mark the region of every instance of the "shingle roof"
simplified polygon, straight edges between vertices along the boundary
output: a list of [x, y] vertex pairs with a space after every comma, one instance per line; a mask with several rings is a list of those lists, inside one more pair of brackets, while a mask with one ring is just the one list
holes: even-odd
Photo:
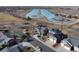
[[73, 46], [79, 46], [79, 40], [75, 38], [71, 37], [70, 37], [66, 40]]

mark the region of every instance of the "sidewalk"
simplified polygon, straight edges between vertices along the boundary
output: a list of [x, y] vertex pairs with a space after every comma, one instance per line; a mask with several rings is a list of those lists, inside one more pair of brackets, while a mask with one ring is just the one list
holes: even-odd
[[59, 46], [61, 47], [56, 48], [52, 47], [53, 43], [50, 41], [48, 41], [44, 42], [40, 40], [37, 36], [37, 35], [32, 36], [37, 40], [39, 41], [50, 48], [56, 51], [57, 52], [71, 52], [69, 51], [63, 47]]

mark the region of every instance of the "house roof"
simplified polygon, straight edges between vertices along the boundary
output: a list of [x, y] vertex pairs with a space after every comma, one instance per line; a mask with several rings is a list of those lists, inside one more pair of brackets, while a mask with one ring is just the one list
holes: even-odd
[[8, 47], [5, 47], [5, 48], [0, 51], [2, 52], [9, 52], [9, 51]]
[[79, 40], [73, 37], [69, 37], [68, 39], [67, 37], [67, 42], [68, 42], [73, 46], [79, 46]]
[[0, 41], [2, 41], [8, 38], [7, 37], [7, 36], [2, 33], [0, 33]]
[[70, 30], [68, 34], [70, 35], [68, 36], [71, 36], [78, 39], [79, 41], [78, 37], [79, 39], [79, 29], [75, 28], [77, 29], [73, 29], [71, 32]]
[[17, 45], [10, 47], [9, 50], [11, 52], [20, 52], [20, 51], [17, 46]]

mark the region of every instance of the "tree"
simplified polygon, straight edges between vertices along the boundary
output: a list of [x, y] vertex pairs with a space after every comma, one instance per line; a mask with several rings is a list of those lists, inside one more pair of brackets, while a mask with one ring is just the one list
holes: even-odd
[[27, 19], [29, 21], [33, 19], [28, 16]]

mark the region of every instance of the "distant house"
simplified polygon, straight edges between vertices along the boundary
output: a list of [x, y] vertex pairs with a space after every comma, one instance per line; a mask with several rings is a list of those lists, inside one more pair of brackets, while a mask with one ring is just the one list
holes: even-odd
[[29, 52], [40, 51], [37, 49], [31, 44], [27, 42], [21, 42], [23, 43], [19, 43], [13, 46], [9, 47], [7, 47], [1, 50], [1, 52]]

